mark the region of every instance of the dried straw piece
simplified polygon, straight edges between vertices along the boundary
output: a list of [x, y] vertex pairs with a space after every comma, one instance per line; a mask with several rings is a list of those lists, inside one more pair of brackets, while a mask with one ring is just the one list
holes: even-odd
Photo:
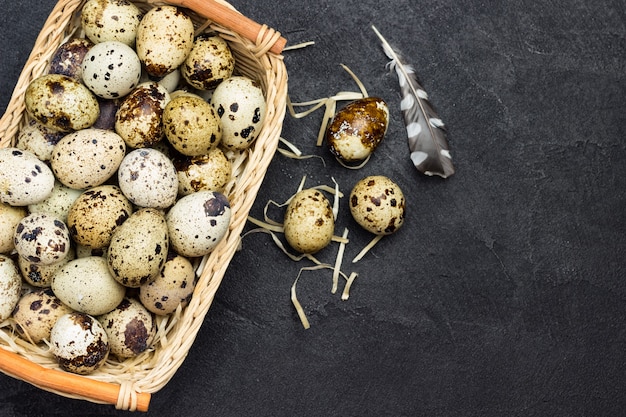
[[[199, 263], [198, 278], [192, 299], [187, 307], [158, 320], [157, 341], [154, 348], [137, 357], [120, 362], [109, 360], [93, 374], [85, 376], [70, 374], [61, 370], [45, 345], [37, 345], [21, 340], [14, 331], [10, 319], [0, 324], [0, 371], [44, 389], [67, 397], [114, 405], [121, 409], [147, 411], [151, 395], [165, 386], [183, 362], [202, 324], [232, 257], [240, 245], [240, 236], [270, 162], [277, 148], [286, 110], [287, 88], [287, 73], [282, 56], [267, 52], [281, 39], [278, 33], [264, 25], [260, 27], [256, 39], [251, 41], [237, 31], [209, 20], [191, 10], [187, 10], [196, 27], [221, 36], [228, 42], [236, 59], [236, 74], [247, 76], [259, 82], [265, 94], [267, 109], [264, 126], [251, 149], [227, 155], [233, 164], [233, 180], [226, 187], [232, 210], [231, 224], [228, 233], [216, 248]], [[30, 82], [47, 71], [51, 57], [63, 42], [80, 31], [80, 11], [86, 0], [60, 0], [52, 11], [40, 33], [18, 80], [5, 114], [0, 121], [0, 148], [13, 145], [18, 132], [27, 122], [24, 101], [24, 93]], [[144, 12], [157, 4], [173, 4], [166, 1], [132, 1]], [[232, 10], [237, 18], [246, 20], [224, 0], [212, 0], [210, 4], [219, 3], [221, 12]], [[204, 0], [196, 3], [205, 5]]]

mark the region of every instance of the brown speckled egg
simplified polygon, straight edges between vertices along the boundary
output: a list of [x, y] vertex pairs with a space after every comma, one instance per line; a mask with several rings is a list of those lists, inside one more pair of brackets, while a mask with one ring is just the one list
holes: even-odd
[[59, 47], [51, 59], [48, 73], [64, 75], [80, 81], [82, 80], [82, 61], [89, 50], [94, 44], [89, 39], [81, 38], [72, 38]]
[[164, 209], [174, 204], [178, 190], [178, 181], [175, 168], [171, 160], [159, 151], [153, 148], [141, 148], [133, 151], [126, 155], [118, 170], [118, 179], [119, 187], [127, 198], [134, 204], [141, 207], [148, 207]]
[[193, 87], [200, 90], [211, 90], [224, 80], [232, 76], [235, 66], [235, 60], [229, 47], [225, 40], [218, 36], [211, 36], [206, 33], [197, 37], [194, 42], [192, 49], [181, 67], [181, 72], [185, 80]]
[[26, 208], [22, 207], [16, 207], [0, 202], [0, 254], [10, 254], [14, 249], [14, 233], [17, 226], [22, 219], [28, 214]]
[[332, 207], [329, 201], [321, 191], [314, 189], [306, 189], [298, 192], [291, 200], [286, 210], [284, 217], [284, 237], [292, 248], [301, 253], [307, 253], [311, 254], [317, 252], [330, 244], [334, 231], [335, 221]]
[[349, 163], [360, 162], [369, 156], [378, 146], [385, 136], [389, 122], [389, 112], [388, 107], [384, 100], [374, 97], [368, 97], [352, 102], [337, 112], [327, 127], [326, 138], [331, 153], [340, 160]]
[[196, 277], [192, 263], [187, 258], [170, 251], [167, 257], [165, 264], [160, 273], [153, 281], [141, 285], [139, 291], [139, 298], [143, 305], [150, 311], [158, 315], [165, 315], [173, 313], [179, 305], [183, 308], [187, 306], [192, 296], [195, 286]]
[[151, 346], [156, 334], [156, 324], [151, 313], [136, 299], [129, 298], [125, 298], [115, 309], [108, 313], [97, 318], [106, 331], [110, 347], [110, 353], [122, 359], [134, 357], [143, 352]]
[[211, 252], [220, 242], [224, 237], [230, 225], [231, 211], [230, 204], [227, 197], [221, 193], [210, 191], [199, 191], [179, 199], [166, 215], [170, 239], [171, 248], [182, 256], [193, 257], [203, 256]]
[[47, 74], [33, 80], [27, 88], [24, 96], [26, 108], [29, 115], [50, 129], [67, 132], [88, 128], [94, 124], [99, 115], [99, 104], [95, 97], [87, 87], [77, 80], [64, 75], [56, 74]]
[[102, 257], [92, 256], [72, 260], [57, 270], [53, 276], [51, 287], [56, 296], [64, 303], [74, 310], [98, 316], [113, 310], [125, 296], [126, 288], [115, 280], [108, 268], [106, 259]]
[[368, 176], [358, 181], [350, 193], [350, 211], [356, 222], [369, 232], [379, 235], [388, 235], [397, 231], [404, 224], [405, 210], [405, 200], [402, 192], [399, 186], [389, 178], [384, 176]]
[[103, 365], [109, 354], [109, 345], [106, 332], [96, 318], [84, 313], [74, 312], [60, 317], [52, 328], [50, 338], [52, 352], [63, 370], [82, 375], [88, 375]]
[[15, 230], [14, 237], [14, 242], [15, 248], [20, 256], [32, 262], [42, 265], [48, 265], [62, 261], [67, 255], [70, 250], [71, 242], [69, 232], [66, 224], [55, 216], [45, 213], [33, 213], [23, 218], [18, 224]]
[[219, 116], [211, 105], [199, 97], [191, 94], [181, 94], [172, 98], [165, 108], [163, 115], [163, 124], [167, 139], [178, 152], [188, 156], [195, 156], [207, 154], [220, 143], [222, 136], [222, 128]]
[[156, 82], [147, 82], [140, 85], [125, 97], [119, 109], [116, 114], [115, 130], [124, 140], [129, 147], [135, 148], [148, 147], [153, 145], [160, 141], [164, 136], [162, 120], [163, 111], [170, 99], [168, 91], [162, 86]]
[[81, 25], [87, 37], [95, 43], [99, 43], [107, 41], [118, 41], [134, 47], [137, 28], [141, 20], [142, 14], [138, 7], [129, 1], [125, 0], [88, 0], [81, 9]]
[[168, 230], [164, 215], [158, 210], [151, 208], [146, 208], [135, 211], [113, 234], [107, 252], [107, 260], [110, 271], [115, 279], [124, 286], [136, 288], [145, 283], [153, 280], [160, 272], [165, 262], [169, 247]]
[[151, 76], [162, 77], [179, 67], [183, 63], [193, 47], [194, 35], [193, 21], [179, 8], [172, 6], [161, 6], [150, 9], [144, 16], [137, 29], [136, 42], [137, 53], [146, 70]]
[[35, 120], [31, 119], [20, 131], [16, 138], [15, 147], [24, 150], [32, 152], [36, 157], [42, 161], [49, 161], [51, 157], [54, 147], [66, 134], [65, 132], [58, 132], [47, 127]]
[[63, 184], [70, 188], [77, 189], [84, 189], [100, 185], [107, 181], [117, 170], [126, 153], [126, 146], [124, 141], [116, 132], [100, 129], [90, 128], [68, 134], [60, 140], [55, 147], [50, 161], [52, 169], [57, 179]]
[[265, 118], [266, 108], [266, 102], [260, 85], [252, 79], [242, 76], [234, 76], [225, 80], [216, 87], [211, 98], [211, 104], [215, 108], [220, 119], [223, 131], [221, 145], [228, 149], [240, 150], [249, 147], [255, 140], [259, 134]]
[[206, 155], [191, 157], [180, 155], [173, 158], [172, 160], [177, 171], [179, 186], [179, 194], [183, 196], [199, 191], [203, 190], [223, 192], [226, 185], [230, 180], [232, 176], [232, 164], [221, 149], [215, 148]]
[[119, 187], [112, 185], [104, 185], [85, 190], [76, 200], [69, 210], [67, 226], [74, 241], [79, 244], [94, 249], [100, 249], [108, 246], [114, 230], [126, 221], [133, 211], [132, 203], [125, 197]]
[[8, 147], [0, 149], [0, 202], [7, 203], [14, 206], [25, 206], [38, 203], [49, 197], [53, 190], [55, 181], [53, 172], [44, 162], [40, 160], [31, 152], [15, 148]]
[[40, 288], [51, 287], [52, 278], [55, 272], [67, 263], [75, 258], [75, 251], [72, 247], [67, 255], [60, 261], [49, 265], [43, 265], [26, 259], [22, 257], [18, 257], [18, 266], [23, 278], [25, 282], [34, 287]]
[[84, 84], [96, 95], [102, 98], [111, 99], [124, 97], [138, 85], [142, 70], [141, 63], [134, 49], [124, 43], [116, 41], [106, 41], [95, 45], [87, 52], [82, 64], [82, 79]]
[[10, 317], [21, 296], [21, 285], [22, 279], [16, 264], [10, 257], [4, 255], [0, 255], [0, 322]]
[[72, 309], [61, 302], [54, 294], [50, 288], [46, 288], [33, 291], [22, 296], [18, 302], [13, 312], [13, 318], [16, 323], [17, 334], [23, 339], [38, 343], [44, 340], [49, 340], [52, 328], [58, 319], [62, 316], [72, 312]]

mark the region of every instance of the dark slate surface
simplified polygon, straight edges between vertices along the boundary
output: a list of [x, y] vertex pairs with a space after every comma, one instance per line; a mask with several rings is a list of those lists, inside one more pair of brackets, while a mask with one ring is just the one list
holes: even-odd
[[[347, 226], [351, 235], [343, 270], [360, 272], [347, 301], [332, 293], [328, 271], [307, 272], [298, 284], [299, 296], [311, 320], [312, 328], [304, 331], [290, 303], [289, 291], [299, 268], [308, 264], [289, 261], [264, 234], [249, 235], [234, 258], [189, 355], [171, 382], [153, 397], [148, 415], [290, 416], [626, 416], [626, 260], [626, 144], [626, 14], [623, 2], [614, 0], [518, 1], [437, 1], [433, 2], [353, 0], [303, 2], [281, 1], [254, 2], [232, 1], [241, 12], [282, 32], [293, 44], [314, 40], [316, 45], [286, 53], [292, 100], [305, 101], [357, 88], [339, 63], [347, 64], [361, 79], [371, 94], [387, 99], [393, 116], [387, 137], [367, 166], [355, 172], [339, 167], [325, 149], [314, 146], [321, 110], [304, 119], [286, 118], [282, 135], [307, 152], [325, 158], [297, 161], [275, 156], [251, 215], [260, 217], [266, 200], [284, 201], [307, 174], [307, 185], [331, 184], [334, 176], [345, 193], [364, 175], [379, 174], [393, 178], [406, 193], [408, 210], [404, 228], [384, 240], [358, 264], [350, 265], [349, 260], [372, 238], [351, 220], [344, 200], [338, 223], [338, 235]], [[385, 69], [386, 59], [371, 28], [372, 23], [412, 62], [447, 128], [457, 173], [447, 180], [422, 176], [410, 164], [400, 109], [397, 79]], [[53, 2], [1, 2], [4, 22], [0, 34], [0, 108], [3, 112], [21, 68]], [[109, 407], [58, 397], [4, 375], [0, 377], [0, 416], [129, 415]], [[333, 260], [335, 248], [320, 253], [321, 259]]]

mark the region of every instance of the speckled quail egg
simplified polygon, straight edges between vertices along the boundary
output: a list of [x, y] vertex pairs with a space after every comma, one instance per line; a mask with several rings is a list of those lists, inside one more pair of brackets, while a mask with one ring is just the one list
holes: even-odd
[[163, 121], [164, 129], [167, 139], [176, 150], [184, 155], [195, 156], [207, 154], [220, 143], [222, 136], [222, 126], [218, 114], [211, 105], [201, 98], [192, 94], [180, 94], [172, 98], [165, 108], [163, 115]]
[[84, 191], [69, 208], [67, 225], [72, 238], [76, 243], [94, 249], [102, 249], [109, 245], [113, 231], [125, 222], [133, 211], [132, 203], [125, 197], [120, 188], [114, 185], [103, 185]]
[[75, 250], [70, 248], [69, 252], [61, 261], [46, 265], [31, 261], [22, 257], [18, 257], [18, 267], [25, 282], [33, 287], [40, 288], [50, 287], [54, 273], [64, 265], [75, 258]]
[[53, 172], [44, 162], [39, 160], [32, 152], [10, 147], [0, 149], [0, 202], [6, 203], [15, 206], [26, 206], [32, 204], [38, 203], [49, 197], [53, 190], [55, 181]]
[[47, 127], [32, 118], [18, 133], [15, 144], [16, 148], [32, 152], [37, 158], [44, 162], [50, 160], [54, 147], [66, 134], [65, 132], [58, 132]]
[[59, 299], [74, 310], [98, 316], [113, 310], [125, 296], [126, 288], [115, 280], [109, 270], [106, 259], [96, 256], [73, 259], [60, 268], [54, 273], [51, 284], [52, 290]]
[[169, 248], [168, 229], [164, 215], [158, 210], [151, 208], [144, 208], [136, 211], [120, 226], [113, 233], [107, 252], [107, 260], [110, 271], [115, 279], [125, 286], [135, 288], [154, 279], [160, 272], [165, 262]]
[[47, 74], [33, 80], [28, 86], [24, 95], [26, 110], [30, 116], [50, 129], [67, 132], [88, 128], [94, 124], [99, 115], [99, 105], [97, 99], [87, 87], [77, 80], [64, 75], [56, 74]]
[[240, 150], [249, 147], [255, 140], [259, 134], [265, 118], [266, 108], [266, 102], [260, 85], [252, 79], [242, 76], [234, 76], [225, 80], [216, 87], [211, 98], [211, 104], [216, 110], [221, 122], [223, 131], [221, 145], [228, 149]]
[[80, 81], [82, 80], [82, 63], [85, 56], [89, 50], [94, 44], [89, 39], [81, 38], [73, 38], [59, 46], [51, 59], [48, 73], [53, 74], [59, 74], [67, 76]]
[[314, 189], [305, 189], [298, 192], [291, 200], [285, 212], [284, 219], [284, 237], [292, 248], [301, 253], [313, 253], [317, 252], [330, 244], [334, 231], [335, 221], [332, 207], [329, 201], [321, 191]]
[[46, 288], [33, 291], [22, 296], [19, 300], [13, 312], [13, 318], [16, 324], [17, 333], [22, 339], [38, 343], [44, 340], [49, 340], [52, 328], [56, 322], [61, 316], [71, 313], [72, 309], [65, 305], [58, 299], [50, 288]]
[[106, 331], [110, 347], [110, 353], [121, 359], [135, 357], [149, 348], [154, 340], [156, 333], [156, 324], [151, 313], [137, 300], [132, 298], [124, 298], [120, 304], [112, 311], [104, 315], [96, 317]]
[[168, 91], [162, 86], [156, 82], [148, 82], [139, 85], [129, 94], [124, 98], [119, 109], [116, 114], [115, 130], [124, 140], [129, 147], [135, 148], [148, 147], [153, 145], [163, 139], [164, 135], [162, 120], [163, 111], [170, 99]]
[[99, 43], [107, 41], [118, 41], [132, 47], [135, 43], [137, 28], [141, 20], [142, 14], [138, 7], [129, 1], [125, 0], [88, 0], [81, 9], [81, 25], [87, 37], [95, 43]]
[[14, 249], [14, 233], [16, 228], [19, 223], [28, 213], [25, 207], [17, 207], [4, 203], [0, 202], [0, 254], [10, 254]]
[[378, 146], [385, 136], [389, 122], [389, 112], [388, 107], [384, 100], [376, 97], [366, 97], [352, 102], [337, 112], [327, 127], [326, 138], [330, 151], [335, 157], [344, 162], [351, 163], [360, 162], [367, 158]]
[[15, 230], [14, 237], [14, 243], [17, 253], [22, 257], [32, 262], [42, 265], [48, 265], [59, 262], [65, 258], [70, 250], [71, 244], [70, 236], [66, 224], [55, 216], [47, 213], [32, 213], [23, 218], [18, 224]]
[[399, 186], [389, 178], [384, 176], [368, 176], [357, 182], [351, 192], [350, 197], [350, 211], [353, 217], [358, 224], [368, 231], [377, 235], [388, 235], [397, 231], [404, 224], [405, 210], [405, 200], [402, 192]]
[[230, 225], [231, 211], [229, 200], [226, 196], [220, 193], [211, 191], [199, 191], [179, 199], [166, 215], [170, 239], [171, 248], [177, 253], [183, 256], [194, 257], [204, 256], [212, 251], [224, 237]]
[[126, 153], [126, 145], [124, 141], [117, 133], [108, 130], [89, 128], [68, 134], [59, 141], [55, 147], [50, 161], [51, 167], [57, 179], [67, 187], [75, 189], [85, 189], [103, 184], [114, 175]]
[[16, 264], [10, 257], [4, 255], [0, 255], [0, 322], [10, 317], [21, 296], [21, 283], [22, 279]]
[[103, 365], [109, 354], [109, 345], [106, 332], [96, 318], [90, 315], [78, 312], [72, 312], [59, 317], [52, 329], [50, 335], [51, 351], [63, 370], [82, 375], [88, 375]]
[[194, 41], [192, 49], [181, 67], [181, 73], [185, 80], [193, 87], [200, 90], [211, 90], [224, 80], [232, 76], [235, 66], [235, 60], [229, 47], [225, 40], [216, 35], [202, 34], [197, 37]]
[[179, 8], [172, 6], [161, 6], [150, 9], [144, 16], [137, 29], [136, 42], [137, 53], [146, 70], [151, 76], [162, 77], [179, 67], [183, 63], [193, 47], [194, 35], [194, 28], [193, 21]]
[[127, 198], [134, 204], [141, 207], [167, 208], [174, 204], [178, 191], [178, 181], [175, 168], [171, 160], [158, 150], [151, 148], [144, 148], [134, 150], [126, 155], [119, 167], [118, 174], [119, 187]]
[[97, 96], [108, 99], [124, 97], [138, 85], [142, 69], [139, 59], [133, 48], [119, 41], [106, 41], [95, 45], [87, 52], [82, 64], [82, 75], [83, 83]]
[[48, 213], [54, 215], [62, 221], [67, 223], [67, 217], [70, 207], [78, 197], [82, 194], [82, 190], [76, 190], [68, 187], [56, 180], [51, 195], [40, 203], [32, 204], [28, 206], [29, 213]]
[[173, 313], [179, 305], [183, 308], [187, 306], [192, 296], [195, 286], [196, 278], [193, 266], [189, 259], [170, 250], [168, 254], [166, 262], [159, 275], [152, 281], [141, 285], [139, 289], [139, 298], [143, 305], [150, 311], [158, 315], [165, 315]]
[[184, 196], [199, 191], [203, 190], [223, 192], [225, 187], [232, 177], [232, 164], [221, 149], [215, 148], [206, 155], [192, 157], [181, 155], [175, 156], [172, 160], [177, 172], [179, 187], [179, 195]]

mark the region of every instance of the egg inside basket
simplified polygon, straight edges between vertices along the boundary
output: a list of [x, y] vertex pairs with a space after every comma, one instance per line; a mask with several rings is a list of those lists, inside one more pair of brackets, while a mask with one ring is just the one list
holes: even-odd
[[[19, 337], [11, 318], [0, 322], [0, 370], [6, 374], [62, 396], [113, 405], [120, 409], [147, 411], [152, 394], [164, 387], [180, 367], [200, 329], [222, 279], [240, 243], [240, 236], [270, 162], [277, 148], [285, 114], [287, 91], [287, 73], [280, 53], [285, 42], [279, 33], [263, 25], [256, 24], [223, 1], [190, 1], [178, 0], [170, 2], [132, 1], [144, 13], [158, 5], [173, 5], [181, 8], [193, 21], [196, 35], [203, 33], [220, 36], [227, 42], [235, 59], [234, 75], [246, 76], [260, 84], [266, 103], [265, 121], [253, 145], [242, 151], [229, 151], [228, 156], [232, 163], [232, 177], [223, 192], [229, 199], [231, 210], [230, 226], [224, 237], [209, 254], [192, 260], [196, 269], [197, 283], [188, 305], [166, 316], [158, 316], [155, 341], [150, 348], [137, 356], [123, 360], [112, 357], [93, 373], [85, 376], [62, 371], [46, 343], [33, 344]], [[6, 111], [0, 122], [0, 148], [14, 147], [17, 136], [29, 121], [24, 98], [26, 90], [31, 81], [47, 72], [52, 57], [59, 46], [71, 38], [82, 36], [80, 13], [86, 1], [61, 0], [52, 11], [37, 39], [31, 54], [20, 76]]]

